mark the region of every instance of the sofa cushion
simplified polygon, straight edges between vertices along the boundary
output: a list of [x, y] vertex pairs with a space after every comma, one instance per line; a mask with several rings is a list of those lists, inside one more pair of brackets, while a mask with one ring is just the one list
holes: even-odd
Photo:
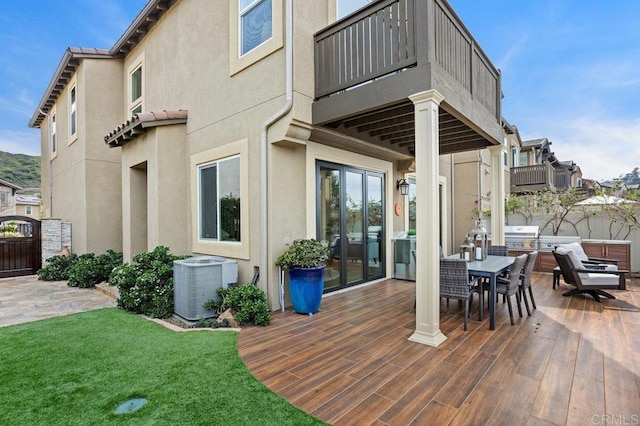
[[588, 257], [584, 251], [584, 250], [580, 243], [576, 242], [571, 243], [563, 244], [558, 245], [558, 248], [563, 248], [567, 250], [573, 251], [581, 261], [587, 261]]
[[588, 278], [581, 278], [582, 285], [585, 287], [595, 286], [593, 287], [600, 287], [604, 285], [618, 288], [620, 282], [620, 278], [618, 275], [612, 274], [590, 273]]
[[[575, 269], [585, 269], [584, 265], [576, 253], [572, 250], [566, 247], [570, 244], [563, 244], [565, 245], [560, 245], [555, 249], [556, 253], [564, 255], [568, 255]], [[589, 278], [589, 273], [582, 272], [578, 272], [581, 280]]]

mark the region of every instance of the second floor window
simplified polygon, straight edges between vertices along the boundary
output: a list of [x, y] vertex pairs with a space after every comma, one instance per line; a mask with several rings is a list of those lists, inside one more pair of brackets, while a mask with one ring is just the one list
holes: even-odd
[[240, 38], [240, 56], [245, 55], [268, 40], [272, 38], [272, 0], [239, 0]]
[[70, 91], [70, 136], [73, 137], [77, 134], [77, 105], [76, 86], [74, 85]]
[[528, 152], [520, 152], [519, 157], [519, 164], [523, 166], [529, 165], [528, 160]]
[[130, 84], [131, 89], [130, 98], [130, 109], [131, 115], [142, 112], [142, 99], [143, 69], [141, 64], [131, 73]]
[[57, 150], [56, 143], [56, 136], [57, 131], [56, 118], [56, 114], [52, 112], [51, 117], [51, 151], [54, 155], [56, 152], [56, 148]]
[[516, 147], [512, 147], [511, 150], [511, 160], [512, 162], [511, 167], [518, 167], [519, 165], [519, 155], [518, 148]]
[[0, 192], [0, 206], [8, 206], [9, 204], [9, 198], [8, 193], [4, 192]]
[[25, 212], [27, 215], [31, 215], [32, 214], [32, 210], [31, 206], [26, 206], [25, 208]]

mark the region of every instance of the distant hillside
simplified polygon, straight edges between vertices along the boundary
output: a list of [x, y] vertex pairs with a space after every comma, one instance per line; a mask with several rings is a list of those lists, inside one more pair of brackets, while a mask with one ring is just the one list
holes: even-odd
[[40, 156], [33, 156], [22, 154], [14, 154], [0, 151], [0, 179], [4, 180], [24, 188], [40, 188], [41, 172]]

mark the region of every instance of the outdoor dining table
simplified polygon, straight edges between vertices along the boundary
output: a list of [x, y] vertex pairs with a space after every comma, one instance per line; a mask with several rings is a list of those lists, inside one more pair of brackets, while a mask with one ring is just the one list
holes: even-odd
[[[490, 327], [491, 331], [495, 329], [495, 317], [496, 277], [509, 270], [515, 259], [515, 257], [507, 256], [493, 256], [489, 255], [485, 260], [477, 260], [469, 262], [467, 264], [469, 275], [477, 277], [484, 277], [489, 278], [489, 305]], [[458, 254], [453, 255], [447, 257], [451, 258], [459, 258]]]

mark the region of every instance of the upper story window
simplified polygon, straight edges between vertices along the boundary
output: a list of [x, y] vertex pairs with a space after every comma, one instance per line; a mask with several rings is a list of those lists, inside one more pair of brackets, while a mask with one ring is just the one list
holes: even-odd
[[522, 166], [529, 165], [528, 158], [528, 152], [520, 152], [519, 157], [519, 165], [524, 165]]
[[0, 192], [0, 206], [8, 206], [9, 204], [9, 196], [7, 192], [1, 191]]
[[239, 33], [240, 39], [240, 55], [243, 56], [272, 38], [273, 32], [273, 23], [272, 0], [239, 0], [239, 7], [240, 29]]
[[51, 116], [51, 152], [52, 154], [56, 154], [57, 150], [57, 134], [56, 113], [52, 111]]
[[361, 8], [370, 3], [371, 3], [371, 0], [337, 0], [337, 19], [340, 19]]
[[32, 214], [32, 207], [30, 206], [26, 206], [25, 209], [25, 214], [30, 215]]
[[140, 62], [134, 69], [130, 74], [130, 96], [129, 100], [130, 104], [130, 115], [133, 116], [134, 114], [142, 112], [143, 88], [143, 66]]
[[71, 140], [77, 136], [77, 90], [76, 85], [73, 85], [70, 90], [69, 95], [69, 111], [70, 109], [69, 124], [70, 134]]
[[519, 151], [517, 147], [512, 147], [511, 150], [511, 163], [512, 161], [511, 167], [518, 167], [519, 165]]
[[198, 166], [199, 223], [199, 240], [234, 242], [241, 242], [241, 220], [240, 159], [239, 155], [234, 157], [218, 160]]

